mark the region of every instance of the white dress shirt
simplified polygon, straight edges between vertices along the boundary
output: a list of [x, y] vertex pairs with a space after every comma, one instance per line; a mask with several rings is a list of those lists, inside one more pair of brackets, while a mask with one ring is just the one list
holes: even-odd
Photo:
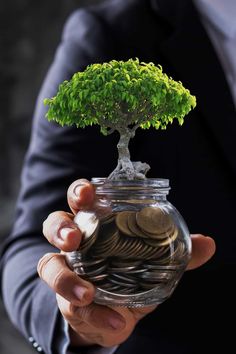
[[211, 40], [223, 68], [233, 99], [235, 105], [236, 107], [236, 0], [194, 0], [195, 5], [200, 14], [204, 26]]

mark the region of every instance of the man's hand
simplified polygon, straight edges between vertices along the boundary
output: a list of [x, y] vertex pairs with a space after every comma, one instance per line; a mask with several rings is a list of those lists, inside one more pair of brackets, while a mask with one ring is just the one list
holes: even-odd
[[[147, 314], [154, 310], [156, 306], [134, 309], [117, 307], [116, 309], [96, 304], [93, 301], [95, 290], [93, 285], [77, 276], [74, 272], [69, 269], [67, 265], [63, 254], [53, 253], [43, 255], [38, 264], [38, 271], [41, 278], [55, 291], [59, 308], [63, 316], [70, 326], [70, 336], [72, 345], [88, 345], [97, 344], [106, 347], [114, 346], [123, 342], [129, 337], [138, 321]], [[73, 213], [68, 213], [61, 211], [54, 212], [48, 216], [43, 225], [43, 232], [48, 241], [63, 252], [70, 252], [78, 249], [81, 241], [81, 233], [77, 226], [73, 221], [74, 215], [81, 209], [85, 210], [91, 208], [95, 202], [95, 193], [94, 188], [87, 180], [81, 179], [72, 183], [68, 190], [68, 203]], [[192, 257], [187, 269], [193, 269], [199, 267], [210, 259], [215, 251], [215, 244], [212, 238], [198, 234], [192, 236]]]

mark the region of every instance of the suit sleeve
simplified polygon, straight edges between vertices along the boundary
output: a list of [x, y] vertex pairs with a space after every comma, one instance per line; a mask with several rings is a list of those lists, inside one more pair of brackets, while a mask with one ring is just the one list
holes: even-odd
[[[104, 39], [102, 24], [93, 14], [84, 10], [79, 10], [72, 14], [65, 25], [61, 42], [56, 52], [54, 60], [47, 74], [37, 101], [32, 127], [31, 141], [25, 159], [22, 173], [21, 188], [17, 204], [15, 222], [11, 233], [4, 245], [1, 257], [1, 293], [9, 316], [14, 324], [33, 344], [35, 348], [39, 348], [48, 354], [65, 353], [68, 342], [65, 332], [64, 323], [58, 310], [54, 293], [39, 279], [36, 269], [38, 261], [45, 253], [57, 251], [42, 236], [42, 223], [48, 214], [56, 210], [68, 210], [66, 199], [66, 192], [69, 185], [73, 180], [81, 177], [90, 178], [95, 175], [107, 175], [109, 167], [98, 164], [97, 157], [108, 149], [102, 142], [103, 138], [98, 134], [97, 129], [80, 130], [73, 128], [62, 128], [53, 123], [49, 123], [45, 118], [46, 108], [43, 104], [43, 98], [55, 96], [59, 84], [64, 80], [69, 79], [74, 72], [82, 70], [90, 63], [105, 60], [109, 57], [107, 43]], [[97, 144], [98, 148], [92, 151], [91, 143]]]

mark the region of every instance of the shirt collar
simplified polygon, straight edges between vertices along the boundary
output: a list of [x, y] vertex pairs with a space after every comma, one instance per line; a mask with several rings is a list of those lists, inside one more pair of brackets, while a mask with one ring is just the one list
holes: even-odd
[[236, 38], [236, 0], [193, 0], [196, 6], [201, 15], [205, 17], [215, 28], [229, 38]]

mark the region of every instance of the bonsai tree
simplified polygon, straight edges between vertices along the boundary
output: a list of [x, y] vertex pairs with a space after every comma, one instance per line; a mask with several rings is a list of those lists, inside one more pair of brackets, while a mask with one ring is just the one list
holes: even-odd
[[100, 125], [101, 134], [107, 135], [117, 130], [121, 136], [117, 145], [118, 151], [118, 164], [114, 171], [110, 174], [109, 179], [127, 179], [144, 178], [150, 167], [145, 163], [131, 161], [128, 147], [130, 139], [134, 137], [137, 128], [147, 129], [151, 127], [158, 129], [164, 129], [176, 118], [181, 126], [183, 124], [185, 115], [196, 105], [196, 99], [183, 86], [181, 82], [177, 82], [163, 73], [161, 66], [156, 66], [152, 63], [140, 63], [138, 59], [130, 59], [126, 61], [119, 61], [113, 60], [106, 63], [89, 65], [84, 71], [75, 73], [70, 81], [64, 81], [59, 87], [57, 95], [44, 101], [49, 107], [46, 117], [49, 121], [53, 120], [62, 125], [75, 125], [80, 128], [95, 124]]

